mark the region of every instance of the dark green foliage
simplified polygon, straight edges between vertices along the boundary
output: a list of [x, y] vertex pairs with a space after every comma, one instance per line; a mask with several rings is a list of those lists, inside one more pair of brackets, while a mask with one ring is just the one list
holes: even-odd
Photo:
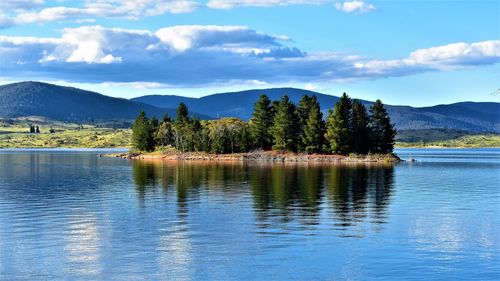
[[271, 128], [271, 132], [273, 139], [273, 149], [279, 151], [295, 151], [299, 132], [298, 121], [295, 110], [295, 105], [290, 102], [289, 98], [285, 94], [282, 98], [277, 106], [276, 113], [273, 120], [274, 124]]
[[191, 137], [190, 139], [192, 143], [191, 147], [193, 147], [191, 149], [195, 151], [201, 151], [203, 150], [203, 146], [200, 132], [202, 132], [202, 126], [200, 121], [199, 118], [193, 118], [191, 122], [190, 123], [190, 131]]
[[133, 125], [132, 130], [132, 139], [133, 147], [138, 150], [143, 151], [150, 151], [154, 150], [153, 132], [151, 129], [150, 123], [144, 111], [141, 111], [137, 117]]
[[370, 139], [369, 122], [369, 118], [368, 113], [366, 107], [362, 103], [355, 99], [353, 103], [352, 116], [352, 126], [353, 148], [353, 152], [360, 154], [365, 154], [369, 152], [370, 148]]
[[321, 113], [320, 106], [317, 100], [316, 96], [309, 97], [304, 95], [303, 101], [302, 99], [297, 110], [299, 117], [299, 121], [301, 129], [300, 140], [300, 151], [304, 151], [308, 153], [317, 153], [321, 152], [324, 141], [324, 127], [323, 114]]
[[32, 133], [35, 133], [35, 126], [34, 125], [30, 125], [30, 131], [28, 132]]
[[392, 152], [394, 147], [395, 139], [397, 132], [390, 120], [389, 116], [381, 101], [377, 100], [370, 108], [370, 122], [369, 122], [371, 134], [371, 148], [372, 152], [381, 153], [387, 153]]
[[334, 153], [347, 154], [352, 152], [352, 128], [351, 124], [352, 118], [352, 102], [345, 92], [336, 104], [333, 110], [330, 110], [326, 122], [326, 130], [325, 137], [328, 149]]
[[165, 113], [162, 118], [162, 121], [160, 122], [164, 123], [166, 122], [170, 122], [172, 121], [168, 114], [166, 113]]
[[176, 123], [188, 123], [189, 121], [189, 115], [188, 108], [184, 103], [180, 103], [176, 111]]
[[149, 120], [150, 128], [151, 132], [153, 132], [153, 139], [155, 146], [159, 144], [157, 143], [156, 142], [154, 136], [155, 136], [159, 128], [159, 122], [156, 116], [154, 116]]
[[271, 102], [266, 95], [261, 95], [259, 99], [255, 104], [253, 113], [249, 123], [250, 127], [250, 134], [254, 142], [255, 148], [266, 149], [266, 150], [270, 148], [272, 144], [272, 137], [269, 131], [273, 121], [272, 117], [272, 113]]
[[35, 133], [38, 133], [36, 134], [40, 133], [40, 131], [39, 126], [36, 126], [35, 129]]

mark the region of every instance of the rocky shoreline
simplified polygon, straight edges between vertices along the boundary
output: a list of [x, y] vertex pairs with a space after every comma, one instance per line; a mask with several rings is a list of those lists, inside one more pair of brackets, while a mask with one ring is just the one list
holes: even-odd
[[308, 162], [317, 163], [398, 163], [404, 161], [393, 154], [348, 155], [350, 156], [326, 154], [313, 154], [291, 153], [280, 153], [272, 151], [253, 151], [255, 152], [227, 154], [214, 154], [199, 152], [188, 152], [184, 153], [178, 152], [168, 152], [162, 153], [158, 152], [148, 153], [128, 153], [110, 154], [98, 155], [101, 157], [116, 157], [130, 159], [155, 160], [178, 161], [224, 161], [257, 162], [280, 163], [304, 163]]

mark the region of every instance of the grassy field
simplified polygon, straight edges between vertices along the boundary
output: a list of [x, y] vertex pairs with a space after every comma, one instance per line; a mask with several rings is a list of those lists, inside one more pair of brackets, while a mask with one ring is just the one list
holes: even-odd
[[462, 136], [452, 139], [426, 142], [422, 141], [418, 142], [397, 142], [395, 147], [431, 147], [454, 148], [469, 148], [492, 147], [500, 147], [500, 134], [488, 134], [486, 135], [470, 135]]
[[[58, 148], [62, 147], [67, 148], [92, 148], [115, 147], [130, 147], [131, 129], [123, 129], [103, 128], [93, 125], [87, 125], [53, 122], [49, 122], [42, 120], [32, 121], [34, 120], [0, 120], [0, 148]], [[39, 125], [40, 134], [29, 133], [29, 124]], [[52, 128], [53, 133], [49, 133]]]

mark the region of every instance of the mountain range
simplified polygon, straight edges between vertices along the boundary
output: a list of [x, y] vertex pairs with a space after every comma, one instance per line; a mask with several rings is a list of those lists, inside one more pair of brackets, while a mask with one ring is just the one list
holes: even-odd
[[[279, 100], [284, 94], [288, 95], [293, 102], [297, 103], [304, 94], [311, 95], [316, 95], [325, 117], [329, 108], [333, 108], [339, 97], [301, 89], [291, 88], [280, 88], [251, 90], [236, 92], [215, 94], [197, 98], [193, 98], [171, 95], [151, 95], [134, 98], [130, 100], [106, 96], [101, 94], [71, 87], [66, 87], [40, 82], [20, 82], [0, 86], [0, 118], [13, 118], [29, 116], [41, 116], [56, 120], [67, 121], [106, 120], [133, 120], [140, 110], [146, 111], [148, 115], [155, 115], [160, 117], [165, 113], [171, 116], [175, 116], [175, 109], [181, 101], [188, 106], [192, 114], [202, 119], [225, 117], [236, 117], [247, 120], [251, 117], [254, 103], [261, 94], [267, 94], [271, 100]], [[452, 104], [427, 107], [417, 107], [393, 105], [386, 105], [392, 120], [399, 130], [446, 129], [474, 132], [491, 132], [500, 133], [500, 103], [490, 102], [460, 102]], [[372, 101], [361, 100], [368, 107]]]

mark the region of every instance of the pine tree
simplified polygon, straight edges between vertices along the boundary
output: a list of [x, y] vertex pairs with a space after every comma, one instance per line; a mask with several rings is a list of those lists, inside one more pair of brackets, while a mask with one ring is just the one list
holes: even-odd
[[161, 122], [163, 123], [170, 122], [172, 121], [170, 117], [169, 117], [167, 113], [164, 113], [163, 118], [162, 116], [162, 120]]
[[307, 145], [305, 142], [305, 127], [311, 111], [312, 109], [312, 98], [307, 95], [303, 95], [297, 106], [296, 111], [296, 112], [298, 119], [299, 127], [298, 129], [300, 130], [299, 134], [300, 136], [299, 141], [297, 145], [297, 150], [301, 152], [305, 151], [305, 149]]
[[154, 150], [154, 145], [152, 133], [149, 121], [144, 111], [141, 111], [137, 117], [134, 123], [132, 128], [133, 132], [132, 137], [133, 147], [138, 150], [143, 151], [150, 151]]
[[370, 148], [370, 140], [369, 119], [366, 107], [362, 103], [355, 99], [353, 103], [352, 118], [352, 122], [353, 152], [360, 154], [365, 154], [369, 152]]
[[352, 136], [351, 138], [352, 130], [351, 124], [352, 116], [352, 104], [351, 99], [344, 92], [342, 96], [336, 104], [333, 110], [329, 110], [329, 112], [326, 123], [326, 130], [325, 137], [329, 150], [334, 153], [347, 154], [352, 152]]
[[254, 147], [267, 150], [271, 148], [272, 140], [272, 136], [270, 135], [269, 128], [271, 127], [272, 123], [271, 101], [269, 99], [266, 95], [261, 95], [259, 99], [254, 106], [254, 111], [251, 118], [249, 123], [250, 127], [250, 134], [254, 142]]
[[34, 125], [30, 125], [30, 133], [35, 133], [35, 129]]
[[156, 132], [159, 126], [159, 121], [156, 116], [154, 116], [150, 119], [149, 123], [150, 121], [151, 130], [154, 132]]
[[189, 112], [188, 108], [184, 103], [180, 103], [177, 109], [175, 122], [173, 128], [174, 145], [179, 151], [185, 152], [191, 150], [192, 144], [192, 138], [190, 125], [191, 121], [189, 117]]
[[39, 126], [37, 125], [35, 129], [35, 133], [39, 134], [40, 132]]
[[277, 108], [276, 115], [274, 116], [273, 125], [271, 128], [271, 133], [273, 137], [273, 149], [280, 151], [284, 150], [291, 151], [295, 151], [296, 147], [298, 119], [296, 115], [295, 109], [295, 105], [291, 103], [287, 95], [284, 95], [281, 99]]
[[177, 109], [176, 114], [176, 123], [183, 123], [185, 124], [189, 122], [189, 112], [188, 108], [184, 103], [180, 103]]
[[395, 139], [397, 132], [393, 124], [391, 124], [390, 118], [383, 104], [379, 99], [370, 107], [370, 120], [369, 124], [372, 138], [371, 139], [371, 151], [378, 153], [388, 153], [392, 152], [394, 147]]
[[149, 121], [150, 128], [153, 139], [153, 142], [155, 147], [160, 145], [159, 142], [157, 142], [155, 137], [158, 131], [159, 127], [159, 122], [156, 116], [154, 114], [153, 116]]
[[309, 109], [306, 115], [301, 118], [305, 118], [305, 122], [303, 126], [301, 137], [301, 142], [304, 149], [307, 153], [317, 153], [321, 152], [324, 141], [324, 125], [323, 116], [320, 109], [320, 106], [317, 100], [316, 96], [312, 96], [309, 100]]

